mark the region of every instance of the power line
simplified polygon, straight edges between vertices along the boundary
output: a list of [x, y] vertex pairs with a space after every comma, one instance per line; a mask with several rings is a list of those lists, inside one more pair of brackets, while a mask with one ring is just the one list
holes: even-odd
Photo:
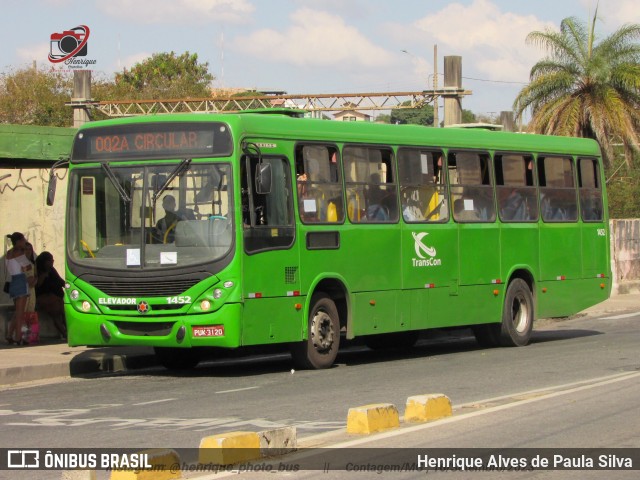
[[462, 78], [465, 79], [470, 80], [487, 82], [494, 83], [518, 84], [523, 85], [527, 85], [530, 83], [526, 82], [507, 81], [495, 80], [483, 79], [471, 77], [467, 77], [463, 76]]

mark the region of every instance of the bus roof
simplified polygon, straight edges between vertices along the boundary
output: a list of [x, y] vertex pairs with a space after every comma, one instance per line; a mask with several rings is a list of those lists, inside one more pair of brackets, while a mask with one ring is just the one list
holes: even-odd
[[475, 128], [436, 128], [413, 125], [382, 124], [366, 122], [345, 122], [306, 118], [293, 117], [290, 113], [275, 111], [266, 116], [263, 112], [253, 112], [218, 114], [173, 114], [150, 116], [141, 116], [92, 122], [82, 126], [80, 130], [111, 125], [135, 124], [165, 122], [225, 122], [229, 124], [237, 139], [246, 136], [279, 139], [288, 139], [342, 143], [385, 144], [403, 146], [419, 146], [439, 148], [463, 148], [523, 152], [560, 153], [595, 156], [600, 156], [599, 144], [592, 139], [506, 132]]

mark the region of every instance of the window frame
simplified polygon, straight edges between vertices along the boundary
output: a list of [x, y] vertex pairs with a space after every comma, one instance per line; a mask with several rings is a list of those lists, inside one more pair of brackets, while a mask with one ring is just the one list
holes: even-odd
[[[449, 187], [450, 201], [452, 212], [452, 217], [456, 223], [464, 224], [467, 223], [481, 223], [486, 224], [495, 223], [498, 217], [496, 209], [495, 188], [492, 156], [487, 150], [479, 149], [450, 148], [447, 152], [446, 158], [447, 182]], [[458, 158], [452, 156], [459, 154], [475, 154], [482, 162], [483, 156], [488, 170], [484, 172], [480, 171], [480, 183], [462, 183], [458, 181], [452, 182], [452, 171], [456, 169], [456, 177], [460, 178]], [[488, 217], [483, 219], [478, 212], [478, 208], [475, 201], [480, 200], [479, 192], [490, 192], [489, 196], [484, 196], [485, 205], [487, 208]], [[456, 213], [456, 205], [463, 205], [464, 209]], [[468, 192], [472, 192], [476, 191], [476, 194], [467, 195], [464, 191]], [[455, 158], [455, 167], [452, 166], [452, 158]], [[468, 215], [461, 215], [467, 212], [471, 213]], [[457, 192], [459, 188], [460, 193]]]

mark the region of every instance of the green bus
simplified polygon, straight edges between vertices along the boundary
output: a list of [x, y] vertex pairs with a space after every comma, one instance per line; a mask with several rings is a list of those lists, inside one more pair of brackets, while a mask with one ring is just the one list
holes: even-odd
[[468, 129], [330, 121], [305, 118], [298, 112], [283, 110], [212, 115], [178, 114], [91, 122], [78, 129], [70, 159], [66, 235], [66, 312], [69, 344], [95, 346], [152, 345], [160, 362], [171, 369], [195, 367], [205, 347], [231, 348], [272, 344], [288, 344], [297, 367], [326, 368], [334, 363], [341, 339], [362, 338], [371, 348], [411, 345], [425, 329], [469, 326], [482, 346], [521, 346], [529, 343], [535, 317], [567, 316], [609, 298], [611, 286], [608, 215], [600, 149], [593, 140]]

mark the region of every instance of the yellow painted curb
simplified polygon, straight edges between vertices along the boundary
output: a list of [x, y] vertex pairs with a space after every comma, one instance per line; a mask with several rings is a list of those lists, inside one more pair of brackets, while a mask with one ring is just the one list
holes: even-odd
[[397, 408], [392, 404], [374, 404], [366, 405], [349, 409], [347, 421], [347, 433], [354, 434], [367, 434], [398, 427], [399, 425], [399, 416]]
[[408, 397], [404, 417], [404, 422], [422, 422], [434, 420], [452, 415], [452, 408], [450, 400], [445, 394], [427, 394]]
[[151, 449], [137, 452], [141, 454], [146, 454], [148, 463], [152, 468], [148, 469], [118, 470], [111, 471], [110, 480], [160, 480], [181, 479], [182, 475], [180, 467], [181, 463], [180, 457], [176, 451], [168, 449]]
[[74, 470], [72, 471], [63, 471], [62, 473], [61, 480], [96, 480], [96, 471], [92, 470]]
[[231, 432], [205, 437], [201, 439], [199, 450], [199, 464], [207, 464], [228, 465], [257, 459], [261, 458], [260, 447], [260, 438], [257, 432]]

